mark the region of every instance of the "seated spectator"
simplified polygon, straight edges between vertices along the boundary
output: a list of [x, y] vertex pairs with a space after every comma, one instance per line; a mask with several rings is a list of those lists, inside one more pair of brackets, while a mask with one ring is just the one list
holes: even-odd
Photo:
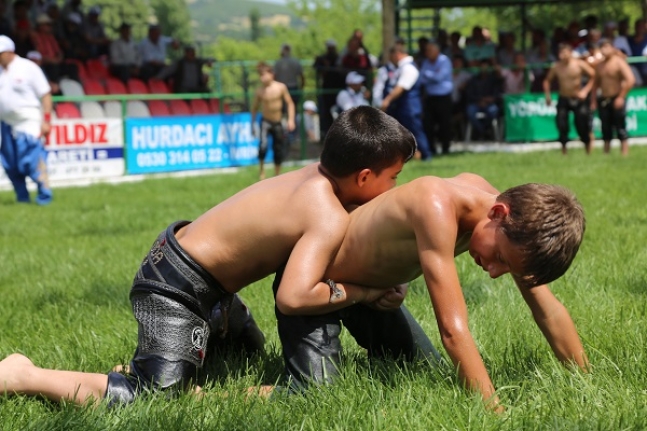
[[40, 52], [42, 56], [42, 63], [41, 67], [46, 76], [50, 81], [58, 83], [62, 77], [67, 76], [78, 81], [78, 71], [74, 65], [65, 63], [62, 49], [53, 34], [52, 21], [48, 15], [42, 14], [37, 19], [36, 31], [32, 34], [36, 50]]
[[184, 48], [184, 56], [178, 60], [171, 66], [162, 70], [162, 72], [157, 77], [161, 79], [168, 79], [169, 77], [173, 79], [173, 93], [207, 93], [210, 91], [208, 87], [208, 75], [202, 72], [205, 65], [210, 66], [214, 63], [212, 59], [197, 58], [195, 47], [189, 45]]
[[64, 20], [60, 17], [62, 17], [59, 6], [56, 2], [52, 1], [48, 5], [46, 9], [46, 14], [51, 18], [52, 32], [57, 40], [62, 40], [64, 37]]
[[179, 43], [175, 38], [161, 35], [161, 29], [159, 25], [150, 25], [148, 31], [148, 36], [141, 41], [139, 46], [142, 63], [140, 75], [140, 79], [147, 80], [159, 74], [166, 65], [167, 52], [166, 51], [168, 44], [177, 50]]
[[526, 71], [526, 62], [524, 54], [519, 52], [514, 55], [513, 64], [510, 68], [504, 68], [498, 67], [499, 73], [503, 81], [503, 94], [521, 94], [526, 92], [526, 79], [529, 85], [533, 83], [535, 78], [531, 70]]
[[135, 42], [131, 39], [131, 26], [126, 23], [122, 23], [119, 29], [120, 37], [113, 41], [110, 46], [110, 65], [109, 70], [112, 75], [120, 79], [125, 83], [132, 77], [139, 77], [141, 62], [141, 58]]
[[110, 39], [106, 35], [104, 26], [99, 20], [101, 9], [99, 6], [92, 6], [89, 11], [82, 30], [88, 43], [89, 57], [94, 59], [103, 56], [108, 56], [109, 54]]
[[28, 20], [23, 19], [15, 23], [14, 37], [13, 38], [15, 45], [15, 53], [22, 57], [26, 57], [27, 53], [36, 49], [32, 36], [31, 26]]
[[61, 10], [61, 16], [68, 17], [72, 13], [77, 13], [81, 18], [82, 22], [86, 21], [85, 20], [85, 15], [81, 5], [82, 5], [82, 0], [67, 0], [64, 4]]
[[65, 58], [74, 59], [84, 61], [89, 58], [89, 52], [88, 45], [81, 27], [82, 23], [82, 18], [78, 13], [72, 12], [65, 20], [63, 31], [63, 38], [59, 42]]
[[477, 67], [482, 60], [493, 60], [495, 57], [495, 45], [487, 41], [482, 28], [478, 26], [474, 26], [472, 33], [472, 37], [469, 44], [467, 44], [464, 50], [464, 56], [467, 62], [470, 67]]
[[[320, 138], [320, 130], [318, 122], [318, 111], [317, 106], [315, 102], [311, 100], [306, 100], [303, 105], [303, 124], [306, 134], [306, 138], [308, 142], [319, 142]], [[301, 122], [297, 119], [297, 125]]]
[[[483, 138], [486, 130], [485, 125], [491, 123], [493, 119], [498, 119], [500, 110], [498, 104], [501, 93], [500, 88], [500, 78], [494, 75], [491, 69], [491, 62], [486, 59], [480, 61], [480, 68], [479, 73], [471, 78], [468, 82], [465, 89], [465, 95], [467, 104], [466, 109], [466, 113], [467, 117], [478, 137]], [[483, 115], [481, 119], [479, 114]]]
[[515, 37], [514, 33], [510, 32], [502, 32], [500, 36], [501, 40], [501, 44], [497, 51], [496, 56], [497, 63], [503, 67], [512, 66], [516, 52], [515, 45]]
[[[531, 85], [531, 92], [543, 92], [542, 83], [551, 65], [556, 59], [549, 50], [548, 42], [545, 39], [538, 44], [537, 48], [529, 53], [527, 60], [531, 69], [530, 69], [534, 77], [534, 80]], [[553, 89], [557, 91], [556, 82], [554, 82], [555, 88]]]
[[14, 36], [13, 29], [9, 18], [6, 16], [7, 12], [7, 6], [5, 0], [0, 0], [0, 35], [5, 35], [11, 38]]
[[354, 107], [368, 105], [370, 104], [368, 100], [369, 94], [367, 89], [363, 85], [365, 78], [357, 72], [351, 71], [347, 75], [345, 80], [347, 87], [339, 92], [336, 99], [336, 105], [340, 113]]
[[11, 10], [12, 14], [10, 18], [10, 22], [13, 23], [14, 29], [15, 31], [15, 26], [17, 22], [25, 20], [31, 24], [31, 21], [29, 15], [29, 5], [26, 0], [15, 0], [11, 6]]

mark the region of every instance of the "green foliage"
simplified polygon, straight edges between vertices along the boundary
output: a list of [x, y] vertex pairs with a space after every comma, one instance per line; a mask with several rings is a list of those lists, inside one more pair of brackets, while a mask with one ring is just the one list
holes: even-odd
[[261, 26], [260, 21], [261, 15], [259, 9], [255, 7], [251, 9], [249, 13], [250, 25], [250, 29], [251, 33], [250, 35], [251, 41], [255, 42], [261, 37], [263, 33], [263, 29]]
[[102, 9], [100, 20], [104, 25], [108, 36], [112, 38], [117, 38], [119, 34], [118, 29], [121, 23], [125, 22], [132, 25], [132, 35], [134, 40], [139, 40], [146, 37], [150, 17], [152, 13], [147, 0], [90, 0], [83, 3], [84, 7], [88, 8], [94, 5], [99, 5]]
[[189, 43], [193, 41], [192, 30], [190, 26], [191, 18], [186, 4], [184, 0], [150, 0], [150, 4], [164, 35], [170, 35], [184, 43]]
[[[120, 409], [86, 408], [50, 403], [28, 397], [0, 398], [0, 430], [24, 430], [260, 430], [642, 430], [647, 429], [647, 265], [647, 210], [644, 184], [647, 147], [632, 147], [630, 157], [620, 158], [615, 142], [612, 155], [604, 156], [597, 148], [590, 157], [573, 143], [569, 156], [562, 156], [558, 150], [530, 153], [454, 154], [428, 162], [409, 161], [399, 178], [401, 184], [423, 175], [453, 176], [465, 170], [481, 174], [500, 190], [525, 182], [559, 183], [572, 189], [584, 206], [588, 227], [579, 253], [568, 273], [550, 287], [571, 312], [594, 370], [586, 375], [563, 368], [555, 359], [509, 276], [492, 281], [467, 255], [455, 259], [470, 317], [470, 328], [507, 411], [499, 416], [485, 411], [479, 397], [459, 388], [454, 370], [448, 367], [431, 368], [425, 363], [399, 365], [391, 361], [371, 363], [345, 330], [342, 335], [345, 353], [341, 378], [335, 385], [273, 400], [245, 399], [246, 386], [273, 383], [281, 378], [283, 367], [274, 313], [270, 276], [244, 289], [241, 293], [267, 337], [267, 354], [248, 363], [239, 358], [219, 358], [215, 363], [204, 398], [152, 396]], [[214, 174], [197, 177], [151, 179], [132, 183], [56, 189], [54, 203], [47, 208], [14, 203], [13, 192], [0, 191], [0, 293], [0, 359], [16, 350], [29, 356], [40, 366], [100, 373], [130, 359], [137, 342], [137, 326], [127, 297], [134, 273], [157, 234], [175, 219], [193, 219], [257, 179], [255, 166], [230, 174]], [[437, 325], [422, 278], [411, 284], [406, 304], [433, 342], [440, 347]]]

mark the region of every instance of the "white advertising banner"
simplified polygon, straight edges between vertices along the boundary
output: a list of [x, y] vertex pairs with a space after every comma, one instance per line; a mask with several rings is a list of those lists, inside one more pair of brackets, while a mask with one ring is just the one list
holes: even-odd
[[[87, 180], [123, 176], [125, 172], [123, 131], [123, 122], [119, 119], [53, 119], [52, 124], [52, 129], [45, 144], [48, 155], [47, 161], [50, 184], [54, 186], [79, 180]], [[4, 170], [0, 168], [0, 189], [12, 189], [11, 184], [5, 175]]]

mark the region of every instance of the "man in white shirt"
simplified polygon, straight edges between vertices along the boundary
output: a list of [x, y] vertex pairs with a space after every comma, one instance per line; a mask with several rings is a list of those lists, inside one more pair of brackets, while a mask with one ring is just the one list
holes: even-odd
[[340, 112], [342, 112], [353, 107], [360, 106], [369, 105], [367, 98], [367, 90], [363, 86], [365, 79], [362, 75], [354, 71], [350, 71], [347, 75], [345, 80], [347, 87], [339, 92], [336, 99], [336, 105]]
[[131, 36], [131, 26], [126, 23], [122, 23], [119, 29], [120, 33], [120, 37], [112, 42], [110, 46], [110, 71], [112, 75], [119, 78], [126, 83], [130, 77], [139, 77], [141, 62], [141, 57], [136, 45]]
[[142, 66], [140, 75], [141, 79], [146, 80], [159, 74], [166, 65], [166, 60], [167, 54], [166, 49], [169, 44], [176, 50], [179, 46], [179, 42], [172, 37], [162, 35], [160, 26], [155, 24], [149, 26], [148, 37], [144, 39], [140, 42], [139, 48], [142, 62]]
[[30, 177], [38, 186], [36, 203], [42, 205], [50, 204], [52, 197], [52, 192], [48, 180], [46, 161], [46, 152], [41, 139], [49, 133], [52, 108], [51, 88], [42, 70], [36, 63], [15, 54], [15, 44], [9, 37], [2, 35], [0, 39], [0, 124], [2, 144], [0, 148], [0, 157], [7, 176], [13, 184], [18, 202], [30, 202], [30, 196], [26, 184], [26, 178]]

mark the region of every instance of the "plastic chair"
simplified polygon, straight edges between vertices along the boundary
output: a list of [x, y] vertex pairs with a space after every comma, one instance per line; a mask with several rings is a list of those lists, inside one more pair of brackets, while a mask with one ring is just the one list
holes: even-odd
[[188, 103], [186, 101], [179, 99], [169, 100], [169, 105], [172, 115], [192, 115], [192, 113]]
[[206, 115], [212, 113], [208, 104], [204, 99], [191, 99], [189, 102], [190, 109], [194, 115]]
[[88, 59], [85, 64], [87, 71], [87, 75], [92, 79], [96, 79], [103, 80], [107, 79], [110, 75], [109, 70], [106, 66], [101, 60], [97, 59]]
[[83, 101], [80, 105], [80, 111], [83, 118], [88, 119], [101, 119], [106, 117], [103, 107], [98, 102], [94, 101]]
[[148, 81], [148, 85], [150, 92], [150, 93], [157, 94], [170, 94], [170, 91], [165, 81], [153, 78]]
[[172, 115], [167, 104], [162, 100], [148, 100], [148, 106], [151, 116], [155, 117], [160, 116], [168, 116]]
[[85, 92], [80, 82], [67, 78], [62, 78], [59, 83], [60, 88], [61, 92], [64, 96], [76, 97], [85, 95]]
[[75, 104], [71, 102], [60, 102], [55, 105], [55, 112], [57, 118], [81, 118], [81, 114], [79, 110]]
[[122, 81], [116, 78], [112, 77], [108, 77], [105, 81], [106, 82], [105, 86], [108, 94], [113, 94], [117, 95], [124, 94], [128, 94], [128, 90]]
[[150, 93], [149, 89], [143, 81], [139, 79], [135, 78], [130, 78], [126, 84], [127, 89], [130, 94], [148, 94]]
[[81, 80], [90, 78], [88, 75], [87, 69], [85, 65], [81, 60], [75, 59], [64, 59], [65, 63], [75, 65], [78, 71], [78, 76]]
[[145, 102], [141, 101], [127, 101], [127, 110], [126, 115], [129, 117], [137, 117], [141, 118], [146, 117], [150, 117], [151, 115], [148, 107]]
[[[221, 113], [221, 103], [220, 99], [216, 98], [211, 98], [213, 99], [209, 99], [209, 106], [211, 110], [211, 112], [216, 113]], [[222, 109], [222, 113], [231, 113], [231, 111], [229, 105], [225, 103], [223, 103]]]
[[[501, 142], [501, 132], [498, 119], [493, 117], [490, 124], [492, 129], [494, 141], [497, 142]], [[467, 120], [465, 132], [464, 142], [468, 143], [471, 142], [472, 132], [473, 127], [470, 121]], [[486, 117], [486, 114], [482, 112], [477, 112], [476, 117], [479, 121], [483, 121]]]
[[101, 81], [95, 79], [86, 79], [81, 82], [86, 95], [106, 95], [106, 90]]
[[105, 116], [109, 118], [122, 118], [122, 109], [121, 102], [117, 101], [105, 101], [104, 106]]

